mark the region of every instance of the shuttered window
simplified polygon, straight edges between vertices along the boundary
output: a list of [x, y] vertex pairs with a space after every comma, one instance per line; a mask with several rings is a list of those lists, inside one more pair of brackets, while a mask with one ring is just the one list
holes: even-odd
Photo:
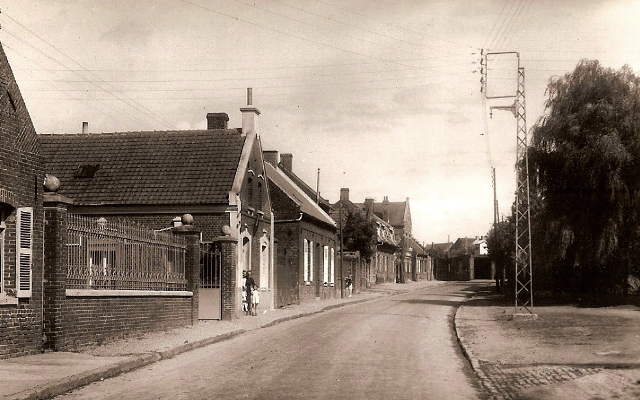
[[330, 248], [330, 285], [334, 287], [335, 279], [335, 252], [334, 248]]
[[323, 282], [325, 286], [327, 286], [329, 282], [329, 247], [324, 245], [323, 250]]
[[31, 296], [32, 288], [32, 278], [33, 238], [33, 207], [17, 208], [16, 229], [17, 259], [16, 284], [16, 296], [22, 298], [27, 298]]

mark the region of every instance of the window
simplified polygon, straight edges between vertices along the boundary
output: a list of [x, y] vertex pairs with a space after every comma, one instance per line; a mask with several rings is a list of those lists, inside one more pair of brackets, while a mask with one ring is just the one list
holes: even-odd
[[93, 178], [98, 170], [100, 166], [99, 164], [83, 164], [78, 166], [74, 174], [74, 178]]
[[251, 240], [247, 237], [245, 236], [242, 240], [242, 251], [244, 266], [243, 264], [243, 269], [247, 271], [251, 271]]
[[259, 284], [261, 288], [266, 289], [269, 287], [269, 250], [268, 239], [264, 233], [260, 241], [260, 279]]
[[331, 286], [334, 286], [335, 282], [335, 253], [334, 248], [331, 248], [330, 255], [330, 282]]
[[327, 286], [329, 282], [329, 247], [324, 245], [323, 250], [323, 280], [324, 286]]
[[32, 275], [32, 241], [33, 219], [33, 207], [17, 208], [16, 227], [16, 245], [17, 249], [16, 253], [17, 257], [16, 276], [16, 297], [31, 297]]
[[304, 269], [303, 271], [305, 284], [309, 285], [313, 281], [314, 257], [313, 246], [313, 242], [306, 239], [304, 239], [304, 256], [303, 254], [304, 259], [303, 263]]

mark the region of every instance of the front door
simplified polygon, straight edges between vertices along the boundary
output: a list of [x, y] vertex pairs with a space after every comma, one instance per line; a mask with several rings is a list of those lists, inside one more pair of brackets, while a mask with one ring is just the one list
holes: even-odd
[[218, 245], [211, 243], [201, 243], [200, 260], [200, 282], [198, 312], [200, 320], [220, 320], [222, 304], [221, 299], [221, 252]]

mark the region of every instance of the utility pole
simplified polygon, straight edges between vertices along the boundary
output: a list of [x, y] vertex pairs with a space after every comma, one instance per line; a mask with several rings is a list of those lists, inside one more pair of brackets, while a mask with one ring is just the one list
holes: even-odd
[[[516, 119], [517, 123], [516, 152], [516, 178], [515, 221], [516, 225], [515, 234], [515, 269], [514, 274], [515, 282], [515, 312], [517, 313], [523, 309], [535, 317], [533, 310], [532, 265], [531, 238], [529, 178], [528, 163], [525, 98], [524, 67], [520, 67], [520, 57], [518, 52], [494, 52], [485, 54], [483, 49], [481, 64], [481, 91], [487, 99], [508, 98], [515, 98], [513, 104], [509, 106], [490, 106], [491, 114], [494, 109], [511, 111]], [[518, 82], [515, 96], [510, 95], [504, 96], [489, 96], [487, 91], [488, 55], [498, 56], [505, 55], [515, 55], [517, 59]]]

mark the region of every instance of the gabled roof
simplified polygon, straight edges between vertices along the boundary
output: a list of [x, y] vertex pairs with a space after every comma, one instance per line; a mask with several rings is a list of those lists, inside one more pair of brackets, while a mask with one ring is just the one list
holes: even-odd
[[451, 246], [450, 251], [453, 254], [462, 254], [473, 253], [474, 249], [474, 242], [476, 239], [475, 235], [474, 237], [462, 238], [458, 238], [455, 243]]
[[423, 247], [413, 238], [408, 236], [407, 240], [407, 244], [415, 251], [417, 255], [421, 256], [425, 256], [428, 254], [427, 253]]
[[[406, 228], [405, 225], [406, 214], [408, 211], [408, 201], [398, 202], [391, 202], [385, 201], [383, 202], [375, 202], [373, 205], [373, 212], [380, 218], [384, 220], [396, 228]], [[358, 205], [365, 208], [365, 203], [359, 203]]]
[[229, 204], [229, 196], [239, 164], [245, 140], [236, 129], [216, 129], [209, 130], [134, 132], [91, 134], [40, 135], [42, 151], [45, 161], [45, 172], [58, 177], [61, 183], [59, 193], [72, 198], [75, 205], [146, 205], [193, 204]]
[[[317, 191], [309, 186], [306, 182], [296, 175], [294, 172], [290, 171], [283, 167], [282, 163], [278, 163], [279, 171], [284, 174], [302, 190], [308, 197], [316, 199]], [[328, 209], [330, 209], [331, 205], [328, 200], [320, 196], [319, 199], [320, 204], [324, 206]]]
[[276, 168], [266, 161], [265, 166], [265, 170], [268, 178], [275, 184], [300, 207], [300, 211], [305, 214], [330, 225], [336, 228], [336, 222], [312, 199], [294, 182], [280, 168]]
[[432, 249], [441, 251], [445, 253], [450, 250], [453, 245], [454, 244], [450, 242], [448, 243], [435, 243], [430, 245], [425, 248], [427, 251]]

